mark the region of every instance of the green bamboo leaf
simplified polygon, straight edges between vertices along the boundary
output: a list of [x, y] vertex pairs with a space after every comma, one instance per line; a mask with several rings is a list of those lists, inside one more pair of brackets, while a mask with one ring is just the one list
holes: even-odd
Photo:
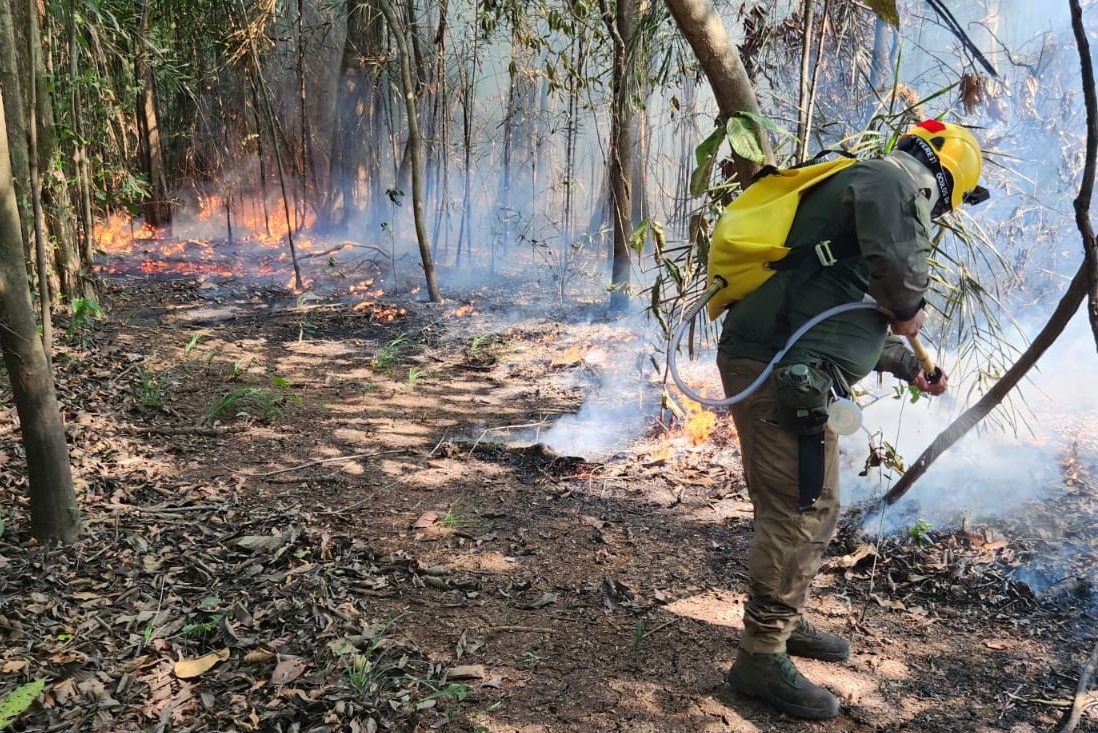
[[34, 703], [43, 690], [46, 682], [46, 678], [39, 678], [17, 688], [7, 695], [0, 703], [0, 730], [4, 730]]
[[725, 139], [726, 133], [724, 128], [718, 127], [695, 149], [695, 157], [697, 166], [691, 175], [690, 186], [690, 193], [693, 198], [701, 197], [708, 191], [713, 169], [719, 153], [720, 146]]
[[631, 233], [629, 237], [630, 246], [638, 257], [642, 256], [645, 244], [647, 240], [651, 223], [649, 219], [643, 218], [639, 224]]
[[737, 113], [726, 122], [725, 129], [728, 140], [734, 152], [741, 157], [760, 165], [765, 164], [765, 152], [762, 143], [758, 116], [747, 113]]

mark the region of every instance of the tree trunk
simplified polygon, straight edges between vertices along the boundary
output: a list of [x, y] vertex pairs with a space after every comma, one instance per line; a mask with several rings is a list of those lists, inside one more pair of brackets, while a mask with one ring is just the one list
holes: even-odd
[[370, 219], [365, 228], [369, 231], [376, 227], [383, 198], [380, 181], [382, 141], [381, 89], [379, 63], [382, 53], [383, 17], [373, 3], [356, 0], [346, 0], [347, 30], [340, 65], [336, 102], [335, 128], [331, 141], [329, 173], [321, 228], [342, 229], [352, 214], [364, 210], [369, 212]]
[[64, 427], [56, 398], [52, 374], [39, 338], [31, 304], [21, 241], [21, 231], [9, 161], [8, 136], [0, 91], [0, 347], [12, 386], [26, 456], [30, 491], [32, 535], [42, 542], [74, 542], [79, 533], [79, 519]]
[[412, 74], [409, 47], [403, 27], [389, 0], [378, 0], [379, 5], [389, 24], [398, 47], [398, 55], [408, 123], [408, 150], [411, 170], [413, 213], [417, 238], [429, 297], [432, 302], [441, 302], [441, 297], [435, 273], [424, 217], [423, 190], [423, 155], [416, 104], [416, 83]]
[[136, 110], [141, 167], [149, 182], [151, 196], [143, 208], [145, 223], [154, 228], [168, 227], [172, 223], [156, 107], [156, 100], [153, 70], [143, 44], [148, 32], [150, 3], [146, 0], [142, 12], [134, 49], [135, 78], [138, 86]]
[[[739, 112], [760, 114], [756, 95], [738, 52], [732, 44], [723, 21], [708, 0], [664, 0], [682, 33], [694, 51], [712, 87], [722, 118], [728, 118]], [[734, 155], [737, 181], [743, 186], [749, 185], [758, 165]], [[774, 163], [773, 154], [765, 131], [760, 130], [760, 137], [765, 153], [765, 163]]]
[[16, 50], [26, 46], [16, 37], [11, 3], [0, 3], [0, 86], [4, 91], [5, 113], [9, 123], [9, 144], [13, 180], [22, 228], [21, 233], [25, 259], [30, 262], [34, 257], [30, 224], [33, 220], [28, 203], [30, 199], [29, 192], [30, 169], [24, 93], [26, 85], [23, 80], [26, 70], [21, 75]]
[[613, 253], [610, 306], [611, 312], [621, 312], [628, 308], [631, 263], [629, 239], [632, 230], [633, 134], [633, 122], [634, 112], [630, 93], [629, 64], [628, 56], [632, 47], [638, 9], [635, 0], [616, 0], [613, 18], [603, 2], [604, 19], [613, 42], [611, 89], [611, 137], [609, 150], [608, 173], [613, 231]]

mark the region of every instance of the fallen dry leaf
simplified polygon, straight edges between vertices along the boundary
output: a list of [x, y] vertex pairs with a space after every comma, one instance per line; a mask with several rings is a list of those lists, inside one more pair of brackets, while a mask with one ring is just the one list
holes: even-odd
[[272, 650], [260, 647], [247, 652], [243, 658], [243, 661], [247, 663], [263, 663], [275, 659], [277, 655]]
[[462, 679], [482, 679], [487, 675], [483, 665], [476, 664], [474, 665], [461, 665], [449, 668], [446, 672], [447, 679], [459, 680]]
[[177, 678], [187, 679], [199, 676], [220, 662], [229, 659], [230, 651], [228, 647], [209, 653], [197, 658], [181, 659], [175, 662], [173, 666], [173, 672]]
[[416, 529], [424, 529], [430, 527], [436, 523], [443, 515], [442, 513], [434, 510], [430, 510], [423, 513], [414, 523], [412, 527]]
[[270, 681], [270, 685], [284, 685], [297, 679], [304, 671], [308, 665], [307, 661], [298, 657], [285, 657], [278, 662], [271, 674]]

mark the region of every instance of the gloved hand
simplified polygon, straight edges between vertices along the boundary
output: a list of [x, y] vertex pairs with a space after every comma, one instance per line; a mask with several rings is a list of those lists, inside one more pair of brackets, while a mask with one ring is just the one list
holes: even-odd
[[935, 396], [943, 394], [947, 390], [948, 384], [948, 376], [939, 366], [940, 377], [931, 383], [928, 378], [925, 372], [921, 370], [912, 382], [919, 390]]
[[910, 320], [900, 321], [895, 320], [891, 322], [891, 330], [894, 335], [901, 336], [917, 336], [924, 325], [925, 317], [924, 311], [920, 309]]

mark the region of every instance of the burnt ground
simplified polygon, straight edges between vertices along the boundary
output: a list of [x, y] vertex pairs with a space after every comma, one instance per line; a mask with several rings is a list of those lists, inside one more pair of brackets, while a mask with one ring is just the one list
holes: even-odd
[[[564, 455], [537, 442], [538, 430], [579, 409], [600, 375], [618, 368], [608, 344], [624, 336], [591, 305], [526, 315], [505, 292], [535, 297], [533, 284], [474, 292], [440, 305], [379, 297], [351, 302], [194, 278], [130, 280], [107, 283], [103, 318], [86, 325], [60, 319], [56, 367], [85, 527], [79, 545], [47, 549], [30, 540], [20, 442], [8, 386], [0, 379], [0, 507], [5, 525], [0, 540], [0, 695], [40, 678], [44, 689], [11, 731], [441, 731], [497, 733], [791, 731], [1037, 731], [1054, 729], [1073, 699], [1095, 633], [1089, 557], [1065, 571], [1055, 594], [1035, 594], [1014, 572], [1054, 545], [1094, 542], [1094, 451], [1064, 456], [1062, 487], [1001, 526], [961, 526], [873, 539], [862, 534], [858, 508], [848, 512], [814, 589], [811, 619], [852, 639], [855, 652], [846, 664], [799, 663], [804, 672], [842, 696], [843, 714], [833, 721], [805, 725], [732, 693], [722, 683], [740, 630], [751, 519], [731, 428], [722, 418], [708, 441], [690, 446], [679, 425], [659, 425], [641, 400], [635, 410], [639, 432], [605, 455]], [[1077, 730], [1098, 730], [1098, 717], [1087, 711]]]

